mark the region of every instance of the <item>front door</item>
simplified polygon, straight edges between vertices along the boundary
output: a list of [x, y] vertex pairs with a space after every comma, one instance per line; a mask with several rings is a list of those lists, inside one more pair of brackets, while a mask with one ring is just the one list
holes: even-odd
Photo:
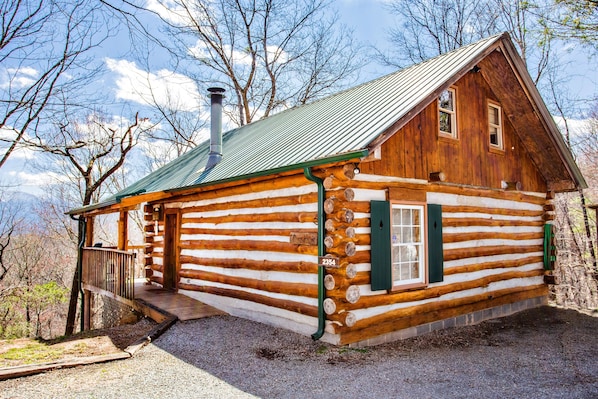
[[178, 213], [169, 213], [167, 212], [165, 216], [165, 223], [163, 257], [163, 285], [165, 289], [172, 290], [176, 290], [178, 286], [178, 235]]

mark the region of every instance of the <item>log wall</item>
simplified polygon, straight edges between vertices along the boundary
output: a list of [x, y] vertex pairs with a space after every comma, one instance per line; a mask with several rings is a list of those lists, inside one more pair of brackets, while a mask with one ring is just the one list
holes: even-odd
[[[338, 335], [340, 344], [361, 342], [390, 332], [527, 299], [545, 296], [547, 292], [543, 279], [543, 224], [552, 218], [545, 193], [528, 193], [469, 188], [425, 181], [361, 174], [352, 179], [327, 178], [327, 202], [333, 201], [338, 207], [327, 207], [331, 210], [326, 223], [331, 245], [329, 251], [341, 257], [341, 268], [327, 270], [327, 289], [325, 307], [332, 331]], [[443, 205], [444, 281], [422, 289], [397, 291], [372, 291], [370, 286], [369, 203], [373, 199], [386, 200], [420, 201]], [[351, 222], [341, 221], [338, 215], [351, 210], [354, 214]], [[347, 243], [355, 245], [352, 254], [346, 253]], [[343, 200], [347, 191], [351, 191], [352, 201]]]
[[[177, 285], [180, 292], [233, 314], [311, 334], [317, 327], [317, 206], [317, 186], [301, 175], [276, 178], [271, 181], [226, 188], [190, 198], [163, 204], [167, 212], [180, 211], [179, 270]], [[161, 283], [163, 230], [156, 233], [148, 233], [151, 243], [150, 255], [155, 282]], [[151, 230], [151, 222], [145, 230]]]

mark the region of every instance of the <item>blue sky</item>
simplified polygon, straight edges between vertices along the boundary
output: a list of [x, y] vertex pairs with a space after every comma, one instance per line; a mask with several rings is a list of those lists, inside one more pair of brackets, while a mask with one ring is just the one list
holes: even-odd
[[[127, 50], [126, 42], [128, 38], [127, 33], [123, 33], [104, 44], [95, 55], [98, 60], [104, 63], [108, 71], [101, 83], [102, 89], [115, 99], [116, 108], [122, 109], [127, 106], [133, 111], [143, 107], [142, 97], [146, 94], [146, 85], [140, 77], [149, 79], [160, 98], [170, 98], [180, 102], [180, 106], [195, 109], [199, 108], [198, 98], [203, 95], [189, 78], [176, 74], [164, 67], [146, 71], [130, 57], [123, 57]], [[335, 5], [339, 11], [341, 22], [354, 29], [357, 38], [365, 44], [381, 47], [388, 46], [387, 31], [393, 24], [395, 18], [385, 9], [383, 0], [336, 0]], [[28, 166], [37, 155], [27, 151], [18, 151], [0, 171], [0, 183], [14, 186], [23, 191], [35, 194], [43, 192], [41, 184], [61, 178], [50, 172], [36, 171]], [[573, 46], [562, 49], [563, 56], [574, 61], [567, 74], [573, 76], [569, 89], [574, 97], [595, 97], [598, 92], [598, 75], [587, 56]], [[383, 67], [373, 62], [361, 73], [360, 81], [367, 81], [392, 71], [387, 67]]]

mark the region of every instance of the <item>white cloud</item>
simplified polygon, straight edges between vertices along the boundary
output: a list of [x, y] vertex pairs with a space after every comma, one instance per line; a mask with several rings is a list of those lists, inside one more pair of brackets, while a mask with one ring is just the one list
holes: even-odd
[[145, 8], [158, 14], [160, 17], [169, 22], [176, 25], [183, 26], [188, 25], [190, 21], [186, 10], [179, 6], [176, 1], [172, 0], [147, 0], [146, 3]]
[[39, 72], [37, 69], [30, 67], [23, 67], [21, 68], [7, 68], [2, 72], [2, 76], [0, 84], [0, 88], [6, 89], [10, 87], [18, 89], [28, 87], [34, 84], [39, 76]]
[[562, 117], [554, 116], [553, 117], [562, 134], [565, 135], [567, 127], [571, 136], [576, 137], [582, 136], [588, 133], [590, 127], [588, 119], [567, 119], [565, 126], [565, 121]]
[[191, 111], [198, 110], [200, 106], [200, 95], [194, 81], [187, 76], [164, 69], [160, 70], [155, 73], [145, 71], [137, 67], [135, 62], [105, 58], [106, 65], [111, 71], [116, 73], [117, 98], [144, 104], [155, 104], [166, 108], [185, 111]]

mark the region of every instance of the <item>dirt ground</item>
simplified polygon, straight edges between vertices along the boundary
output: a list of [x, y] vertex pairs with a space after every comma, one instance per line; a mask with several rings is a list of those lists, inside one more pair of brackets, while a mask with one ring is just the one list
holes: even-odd
[[62, 337], [47, 341], [41, 341], [25, 338], [10, 340], [0, 340], [0, 368], [40, 363], [71, 360], [80, 357], [90, 357], [121, 352], [130, 345], [147, 335], [157, 324], [150, 319], [145, 318], [135, 323], [111, 328], [94, 330], [79, 333], [69, 337]]
[[126, 360], [59, 370], [26, 377], [0, 381], [0, 398], [129, 398], [294, 398], [446, 398], [496, 399], [515, 398], [538, 399], [598, 399], [598, 318], [595, 313], [583, 314], [579, 312], [551, 307], [541, 307], [475, 325], [438, 331], [418, 337], [367, 348], [335, 347], [289, 331], [230, 316], [219, 316], [177, 323], [157, 339]]

